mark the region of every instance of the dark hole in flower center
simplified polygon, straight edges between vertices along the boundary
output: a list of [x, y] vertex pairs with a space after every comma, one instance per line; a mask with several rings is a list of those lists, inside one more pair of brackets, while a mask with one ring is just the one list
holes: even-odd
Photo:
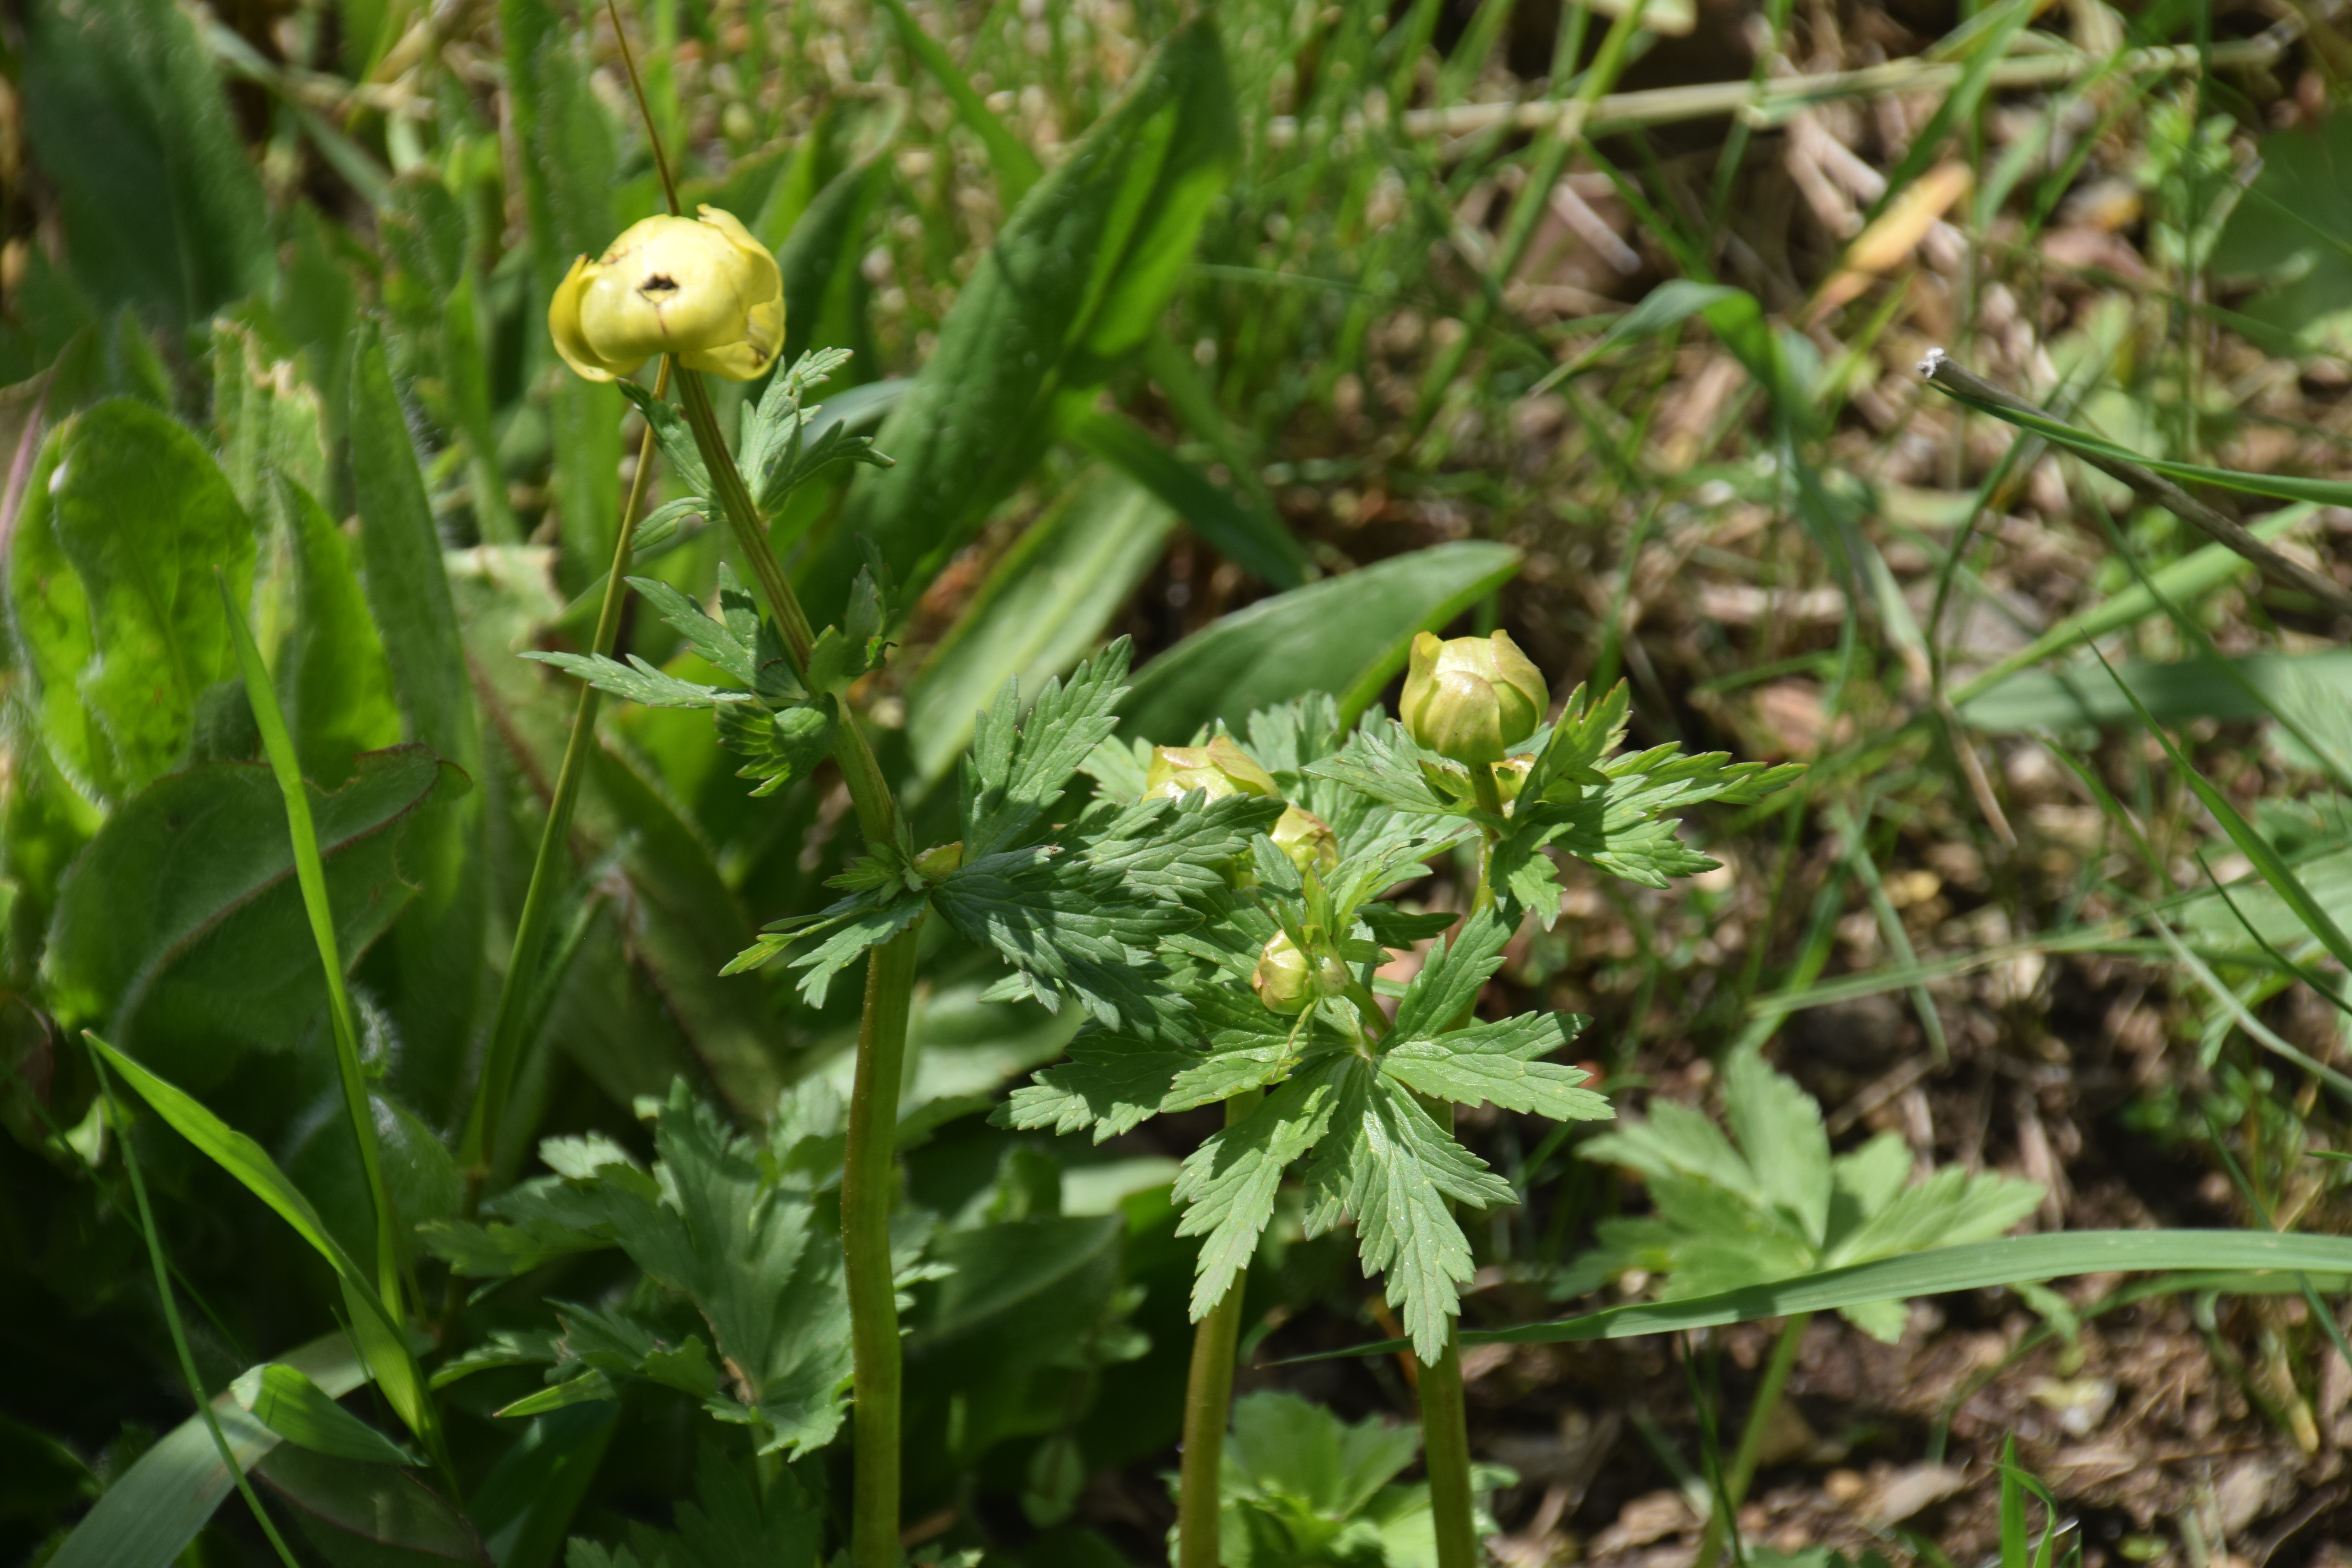
[[649, 276], [640, 287], [640, 292], [647, 294], [676, 292], [679, 287], [673, 278], [665, 273], [656, 273]]

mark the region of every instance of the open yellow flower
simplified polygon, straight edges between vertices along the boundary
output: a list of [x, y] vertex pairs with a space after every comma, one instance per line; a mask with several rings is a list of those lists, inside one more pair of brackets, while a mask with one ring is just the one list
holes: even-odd
[[773, 257], [728, 212], [703, 205], [695, 219], [667, 216], [650, 217], [629, 227], [595, 262], [581, 256], [554, 293], [548, 321], [557, 352], [576, 373], [592, 381], [609, 382], [633, 372], [654, 353], [675, 353], [682, 365], [741, 382], [767, 371], [782, 346], [784, 315], [780, 268]]

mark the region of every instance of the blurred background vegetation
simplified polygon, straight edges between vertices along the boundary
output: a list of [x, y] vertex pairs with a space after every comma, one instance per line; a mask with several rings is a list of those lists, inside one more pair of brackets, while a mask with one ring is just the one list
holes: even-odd
[[[621, 9], [685, 197], [731, 210], [781, 255], [788, 353], [834, 344], [856, 356], [826, 390], [902, 466], [795, 496], [775, 533], [821, 623], [872, 537], [898, 574], [906, 616], [889, 668], [856, 692], [887, 764], [935, 819], [972, 712], [1008, 675], [1031, 689], [1122, 632], [1143, 667], [1128, 733], [1177, 741], [1320, 687], [1375, 700], [1418, 628], [1507, 628], [1563, 691], [1630, 680], [1635, 739], [1811, 764], [1801, 785], [1692, 835], [1723, 867], [1671, 892], [1572, 874], [1565, 916], [1507, 966], [1514, 1002], [1593, 1015], [1580, 1050], [1633, 1108], [1717, 1104], [1724, 1053], [1763, 1045], [1821, 1105], [1840, 1148], [1893, 1132], [1922, 1168], [2000, 1170], [2040, 1184], [2041, 1228], [2345, 1222], [2341, 982], [2315, 981], [2324, 935], [2259, 879], [2095, 658], [2094, 636], [2194, 765], [2352, 926], [2352, 658], [2325, 607], [2267, 585], [2168, 511], [1931, 389], [1916, 374], [1929, 347], [2143, 454], [2272, 474], [2352, 475], [2352, 30], [2321, 0], [642, 0]], [[314, 783], [356, 782], [329, 848], [404, 1215], [452, 1212], [459, 1179], [447, 1152], [517, 913], [572, 689], [516, 650], [583, 646], [636, 447], [626, 405], [567, 374], [542, 331], [560, 276], [662, 202], [610, 20], [562, 0], [12, 0], [0, 9], [0, 531], [10, 552], [5, 771], [0, 1559], [40, 1561], [84, 1504], [186, 1414], [74, 1029], [100, 1026], [264, 1141], [336, 1224], [364, 1227], [357, 1173], [338, 1141], [320, 992], [283, 866], [230, 873], [173, 845], [236, 837], [253, 819], [234, 789], [173, 782], [187, 763], [251, 758], [208, 582], [215, 563], [247, 595]], [[1742, 1533], [1760, 1547], [1971, 1563], [1993, 1549], [1998, 1490], [1988, 1463], [2013, 1434], [2095, 1563], [2344, 1563], [2352, 1374], [2300, 1297], [2110, 1289], [1983, 1291], [1914, 1308], [1897, 1343], [1823, 1319], [1803, 1332]], [[989, 1127], [1001, 1087], [1054, 1058], [1075, 1020], [986, 999], [987, 961], [942, 942], [917, 1009], [908, 1198], [937, 1218], [962, 1283], [931, 1283], [912, 1321], [908, 1531], [917, 1555], [1150, 1563], [1171, 1515], [1191, 1245], [1175, 1240], [1167, 1183], [1208, 1125], [1175, 1116], [1097, 1149]], [[776, 976], [719, 981], [761, 922], [817, 907], [847, 801], [830, 773], [759, 803], [698, 714], [610, 711], [574, 837], [575, 866], [503, 1149], [569, 1133], [650, 1147], [632, 1107], [676, 1078], [751, 1124], [812, 1078], [846, 1084], [854, 986], [810, 1009]], [[1658, 1342], [1474, 1351], [1475, 1448], [1517, 1479], [1493, 1500], [1512, 1565], [1689, 1562], [1719, 1426], [1748, 1409], [1770, 1338], [1727, 1330], [1703, 1353]], [[147, 1152], [209, 1383], [322, 1329], [324, 1276], [217, 1173], [157, 1136]], [[1580, 1268], [1593, 1222], [1646, 1207], [1641, 1182], [1490, 1106], [1465, 1131], [1527, 1201], [1479, 1236], [1470, 1322], [1553, 1315], [1640, 1275]], [[1384, 1360], [1245, 1373], [1234, 1508], [1360, 1523], [1254, 1528], [1248, 1551], [1300, 1562], [1417, 1561], [1368, 1448], [1348, 1483], [1278, 1484], [1291, 1391], [1353, 1422], [1410, 1411], [1409, 1371]], [[548, 1449], [575, 1454], [578, 1512], [499, 1561], [551, 1562], [565, 1530], [608, 1539], [696, 1494], [691, 1402], [635, 1390], [593, 1426], [575, 1409], [540, 1418]], [[1281, 1221], [1252, 1275], [1246, 1350], [1267, 1360], [1388, 1332], [1344, 1242]], [[2265, 539], [2352, 583], [2352, 510], [2308, 503], [2242, 514]], [[626, 1289], [625, 1267], [594, 1259], [468, 1304], [477, 1322]], [[706, 595], [730, 546], [682, 518], [643, 570]], [[471, 782], [462, 794], [367, 759], [420, 741]], [[261, 1561], [249, 1521], [225, 1512], [188, 1560]], [[488, 1436], [524, 1383], [460, 1384]], [[691, 666], [667, 627], [633, 615], [624, 647]]]

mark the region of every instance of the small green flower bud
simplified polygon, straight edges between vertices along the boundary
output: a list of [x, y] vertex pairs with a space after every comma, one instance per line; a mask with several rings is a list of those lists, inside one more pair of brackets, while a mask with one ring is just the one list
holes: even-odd
[[916, 857], [912, 864], [913, 869], [927, 881], [937, 881], [962, 867], [963, 843], [959, 841], [934, 847]]
[[1493, 774], [1499, 796], [1506, 805], [1507, 813], [1520, 793], [1536, 761], [1533, 753], [1520, 753], [1495, 765]]
[[1506, 633], [1498, 630], [1488, 638], [1466, 637], [1442, 641], [1426, 631], [1415, 637], [1401, 705], [1401, 719], [1416, 742], [1454, 761], [1473, 766], [1503, 762], [1508, 748], [1533, 734], [1549, 706], [1549, 692], [1542, 675]]
[[1155, 747], [1146, 778], [1145, 798], [1173, 798], [1193, 790], [1204, 790], [1212, 801], [1237, 795], [1270, 797], [1277, 794], [1273, 777], [1227, 735], [1220, 734], [1203, 747]]
[[1340, 858], [1336, 835], [1329, 826], [1315, 815], [1295, 805], [1287, 807], [1268, 836], [1302, 873], [1310, 868], [1327, 875], [1337, 868]]
[[1318, 997], [1341, 994], [1350, 979], [1343, 963], [1333, 953], [1314, 961], [1297, 948], [1286, 934], [1278, 932], [1265, 943], [1251, 981], [1263, 1005], [1275, 1013], [1295, 1016]]

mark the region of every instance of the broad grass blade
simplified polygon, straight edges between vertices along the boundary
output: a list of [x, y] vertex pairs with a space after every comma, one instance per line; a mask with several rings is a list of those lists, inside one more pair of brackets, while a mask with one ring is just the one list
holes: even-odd
[[1457, 542], [1402, 555], [1250, 605], [1211, 625], [1145, 666], [1123, 706], [1122, 734], [1181, 744], [1199, 726], [1220, 717], [1238, 725], [1249, 713], [1313, 690], [1337, 693], [1343, 721], [1363, 711], [1406, 661], [1412, 638], [1418, 631], [1444, 626], [1517, 573], [1520, 557], [1510, 546], [1488, 542]]

